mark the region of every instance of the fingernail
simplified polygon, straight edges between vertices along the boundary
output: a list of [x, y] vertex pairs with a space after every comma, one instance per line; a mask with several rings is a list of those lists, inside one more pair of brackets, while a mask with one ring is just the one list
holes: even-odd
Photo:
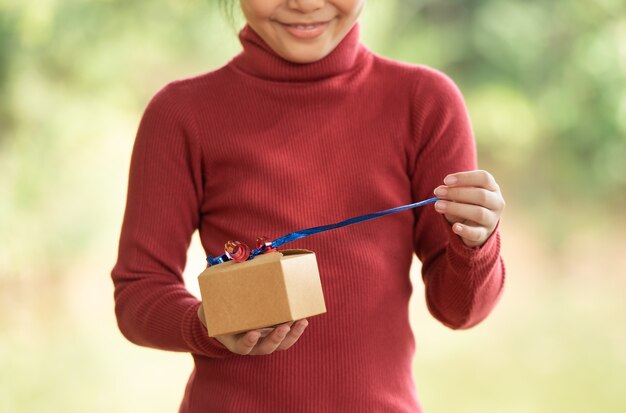
[[450, 185], [454, 184], [459, 180], [454, 176], [449, 176], [451, 175], [444, 177], [444, 182], [446, 185]]
[[448, 191], [446, 188], [442, 187], [439, 187], [435, 189], [434, 194], [438, 196], [443, 196], [447, 195]]
[[447, 205], [446, 203], [441, 201], [437, 201], [435, 204], [435, 208], [438, 210], [443, 211], [446, 209]]
[[459, 224], [455, 224], [455, 231], [458, 232], [462, 232], [463, 228], [463, 226]]

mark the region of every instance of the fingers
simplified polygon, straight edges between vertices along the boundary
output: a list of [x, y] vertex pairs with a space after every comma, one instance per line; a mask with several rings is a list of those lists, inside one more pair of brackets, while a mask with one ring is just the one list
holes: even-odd
[[479, 187], [484, 188], [490, 191], [498, 191], [499, 187], [494, 178], [489, 172], [482, 170], [478, 170], [476, 171], [470, 171], [451, 174], [444, 178], [444, 183], [449, 186], [462, 186]]
[[499, 213], [480, 206], [446, 201], [436, 201], [435, 208], [439, 213], [443, 213], [446, 218], [452, 225], [452, 231], [460, 237], [465, 245], [469, 247], [477, 247], [483, 245], [493, 232], [499, 220]]
[[471, 221], [477, 224], [490, 228], [494, 228], [497, 222], [497, 215], [492, 211], [484, 207], [473, 205], [440, 200], [435, 203], [435, 209], [439, 212], [455, 216], [461, 221], [466, 220]]
[[242, 355], [246, 355], [250, 353], [256, 345], [261, 337], [261, 333], [257, 330], [253, 330], [242, 334], [233, 335], [221, 336], [216, 337], [219, 341], [223, 343], [231, 352]]
[[450, 200], [461, 203], [477, 205], [492, 210], [500, 211], [504, 206], [504, 202], [501, 196], [497, 193], [482, 188], [470, 187], [452, 187], [440, 186], [433, 191], [437, 197], [444, 200]]
[[275, 328], [273, 332], [272, 332], [260, 341], [248, 354], [253, 355], [262, 355], [269, 354], [273, 352], [279, 347], [290, 331], [290, 325], [284, 324]]
[[471, 226], [466, 224], [456, 223], [452, 226], [453, 232], [462, 237], [464, 240], [469, 241], [469, 245], [472, 246], [481, 244], [483, 239], [487, 238], [489, 234], [488, 230], [484, 227], [478, 226]]
[[206, 320], [204, 312], [202, 303], [201, 302], [197, 309], [197, 314], [203, 326], [206, 328]]
[[255, 330], [260, 332], [261, 337], [265, 337], [271, 333], [271, 332], [275, 330], [272, 328], [265, 328], [261, 329]]
[[278, 350], [285, 350], [291, 347], [301, 336], [308, 325], [308, 321], [305, 319], [300, 320], [292, 326], [291, 330], [285, 338], [277, 349]]
[[482, 245], [489, 237], [494, 230], [499, 220], [505, 205], [500, 189], [494, 177], [487, 171], [479, 170], [451, 174], [445, 177], [443, 185], [436, 188], [434, 192], [440, 200], [435, 203], [435, 210], [445, 216], [452, 226], [453, 232], [460, 236], [465, 244], [472, 247]]
[[216, 338], [232, 352], [241, 355], [262, 355], [269, 354], [278, 350], [285, 350], [291, 347], [300, 337], [308, 325], [308, 321], [306, 319], [279, 324], [274, 328], [265, 328], [253, 330], [243, 333], [232, 335], [217, 336]]

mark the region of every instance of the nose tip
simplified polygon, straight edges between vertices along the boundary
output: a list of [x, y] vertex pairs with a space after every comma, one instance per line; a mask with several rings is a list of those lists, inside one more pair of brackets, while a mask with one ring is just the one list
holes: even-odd
[[325, 3], [325, 0], [288, 0], [288, 6], [292, 9], [297, 10], [303, 12], [309, 12], [314, 11], [323, 7]]

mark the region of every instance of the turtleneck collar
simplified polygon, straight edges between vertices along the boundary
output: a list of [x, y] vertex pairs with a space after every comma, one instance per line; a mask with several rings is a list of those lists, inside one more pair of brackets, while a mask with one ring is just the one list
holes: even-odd
[[239, 33], [239, 39], [244, 49], [230, 63], [250, 75], [266, 80], [289, 82], [302, 82], [319, 80], [333, 77], [359, 66], [367, 54], [367, 48], [360, 41], [360, 30], [358, 21], [331, 53], [322, 59], [311, 63], [302, 64], [294, 63], [284, 59], [271, 49], [263, 39], [247, 24]]

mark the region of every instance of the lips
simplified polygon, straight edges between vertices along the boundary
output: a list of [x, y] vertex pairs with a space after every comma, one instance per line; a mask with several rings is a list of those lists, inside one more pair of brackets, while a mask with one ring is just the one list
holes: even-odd
[[285, 29], [289, 33], [293, 36], [300, 39], [310, 39], [315, 38], [322, 34], [329, 25], [328, 21], [323, 22], [312, 22], [282, 23], [281, 24]]

